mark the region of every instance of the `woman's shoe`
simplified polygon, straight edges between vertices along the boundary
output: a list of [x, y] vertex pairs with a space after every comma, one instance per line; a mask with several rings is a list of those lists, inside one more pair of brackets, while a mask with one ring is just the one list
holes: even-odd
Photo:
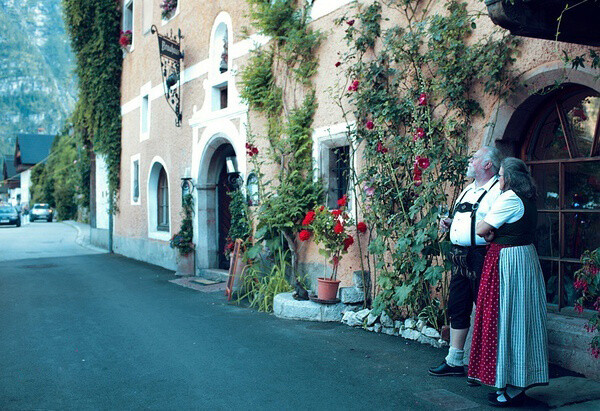
[[476, 380], [471, 378], [467, 378], [467, 385], [471, 387], [475, 387], [480, 386], [482, 385]]
[[505, 393], [503, 394], [507, 401], [498, 401], [498, 395], [494, 395], [493, 397], [489, 398], [489, 403], [493, 406], [502, 408], [507, 407], [513, 407], [518, 406], [522, 404], [526, 398], [525, 392], [523, 391], [516, 396], [511, 398]]

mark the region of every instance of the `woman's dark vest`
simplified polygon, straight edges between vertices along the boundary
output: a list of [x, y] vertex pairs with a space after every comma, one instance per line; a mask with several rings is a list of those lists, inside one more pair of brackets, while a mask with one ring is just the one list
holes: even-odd
[[512, 223], [505, 223], [495, 231], [494, 243], [506, 245], [519, 246], [526, 245], [534, 243], [537, 224], [537, 207], [535, 201], [523, 197], [519, 195], [519, 197], [523, 203], [524, 207], [524, 214], [520, 219]]

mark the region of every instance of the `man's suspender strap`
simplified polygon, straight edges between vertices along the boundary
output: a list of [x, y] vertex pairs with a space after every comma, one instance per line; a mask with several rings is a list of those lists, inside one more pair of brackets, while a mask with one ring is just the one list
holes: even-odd
[[481, 201], [484, 197], [494, 186], [499, 180], [497, 180], [491, 185], [489, 190], [485, 190], [482, 194], [477, 200], [476, 203], [473, 204], [471, 214], [471, 246], [475, 246], [476, 244], [476, 232], [475, 234], [476, 228], [476, 213], [478, 208]]

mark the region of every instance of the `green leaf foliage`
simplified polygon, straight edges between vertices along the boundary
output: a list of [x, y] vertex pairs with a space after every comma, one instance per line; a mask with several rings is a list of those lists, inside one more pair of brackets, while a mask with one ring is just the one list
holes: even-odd
[[79, 97], [73, 118], [75, 131], [85, 143], [87, 149], [95, 151], [106, 156], [109, 178], [109, 187], [112, 201], [114, 201], [119, 185], [121, 141], [120, 91], [122, 64], [122, 51], [118, 43], [120, 32], [120, 23], [121, 15], [119, 3], [112, 0], [63, 0], [65, 19], [71, 42], [76, 58], [76, 70], [79, 80]]

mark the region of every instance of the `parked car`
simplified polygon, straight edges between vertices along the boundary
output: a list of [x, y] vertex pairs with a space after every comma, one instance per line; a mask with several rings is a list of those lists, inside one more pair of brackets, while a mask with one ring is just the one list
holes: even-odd
[[14, 225], [19, 228], [21, 225], [20, 215], [13, 205], [0, 205], [0, 225]]
[[32, 222], [39, 219], [43, 219], [51, 222], [53, 218], [53, 209], [47, 204], [42, 203], [35, 204], [30, 211], [29, 216], [30, 221]]

